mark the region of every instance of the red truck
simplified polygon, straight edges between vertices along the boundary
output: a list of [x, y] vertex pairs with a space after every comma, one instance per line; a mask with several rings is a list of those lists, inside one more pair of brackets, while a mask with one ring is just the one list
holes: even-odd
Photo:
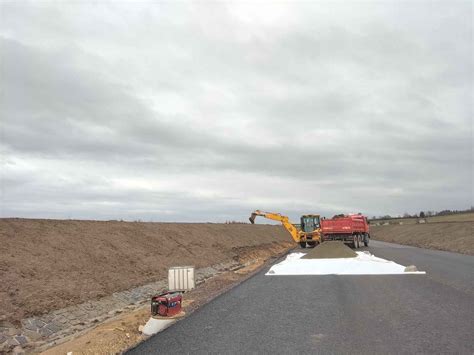
[[348, 244], [355, 249], [361, 247], [363, 242], [364, 246], [368, 246], [370, 237], [369, 230], [369, 224], [367, 218], [360, 214], [352, 214], [348, 215], [337, 215], [330, 219], [321, 218], [321, 227], [322, 239], [323, 241], [334, 240], [339, 240]]

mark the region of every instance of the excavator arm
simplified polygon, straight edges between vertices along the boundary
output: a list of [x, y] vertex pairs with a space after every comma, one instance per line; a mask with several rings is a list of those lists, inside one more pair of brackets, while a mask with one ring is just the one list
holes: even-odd
[[279, 213], [265, 212], [259, 210], [255, 210], [251, 215], [249, 219], [253, 225], [257, 216], [261, 216], [265, 218], [281, 222], [282, 224], [291, 235], [295, 242], [300, 242], [301, 238], [301, 234], [295, 226], [290, 222], [288, 217], [280, 214]]

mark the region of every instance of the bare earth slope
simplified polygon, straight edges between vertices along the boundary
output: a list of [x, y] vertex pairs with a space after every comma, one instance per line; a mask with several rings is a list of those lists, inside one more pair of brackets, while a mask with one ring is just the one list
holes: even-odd
[[474, 222], [465, 221], [467, 222], [448, 222], [436, 223], [414, 224], [371, 226], [371, 237], [376, 240], [403, 244], [425, 248], [451, 251], [465, 254], [474, 255]]
[[290, 237], [282, 227], [269, 225], [223, 224], [142, 223], [136, 222], [11, 219], [0, 219], [0, 319], [16, 322], [25, 317], [83, 302], [123, 290], [165, 278], [168, 267], [178, 265], [192, 265], [198, 268], [236, 258], [257, 248], [271, 248], [275, 243], [292, 245]]

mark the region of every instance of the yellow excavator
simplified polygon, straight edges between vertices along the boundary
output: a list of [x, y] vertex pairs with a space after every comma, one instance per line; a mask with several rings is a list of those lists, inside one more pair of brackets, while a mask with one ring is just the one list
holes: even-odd
[[265, 212], [256, 209], [251, 215], [249, 219], [253, 225], [257, 216], [261, 216], [265, 218], [281, 222], [282, 224], [291, 235], [294, 241], [298, 243], [302, 248], [309, 247], [314, 247], [321, 242], [320, 215], [312, 214], [301, 216], [301, 224], [297, 225], [290, 222], [288, 217], [280, 214], [281, 213]]

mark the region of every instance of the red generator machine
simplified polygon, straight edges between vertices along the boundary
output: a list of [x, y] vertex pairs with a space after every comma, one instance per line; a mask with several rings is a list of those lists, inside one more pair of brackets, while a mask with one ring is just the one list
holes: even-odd
[[151, 312], [152, 316], [171, 317], [180, 313], [182, 305], [182, 292], [174, 292], [172, 293], [168, 292], [152, 297], [151, 302]]
[[360, 214], [352, 214], [348, 215], [337, 215], [330, 219], [321, 219], [321, 223], [322, 241], [339, 240], [350, 245], [352, 248], [357, 249], [363, 245], [368, 246], [370, 237], [369, 230], [369, 224], [367, 218]]

